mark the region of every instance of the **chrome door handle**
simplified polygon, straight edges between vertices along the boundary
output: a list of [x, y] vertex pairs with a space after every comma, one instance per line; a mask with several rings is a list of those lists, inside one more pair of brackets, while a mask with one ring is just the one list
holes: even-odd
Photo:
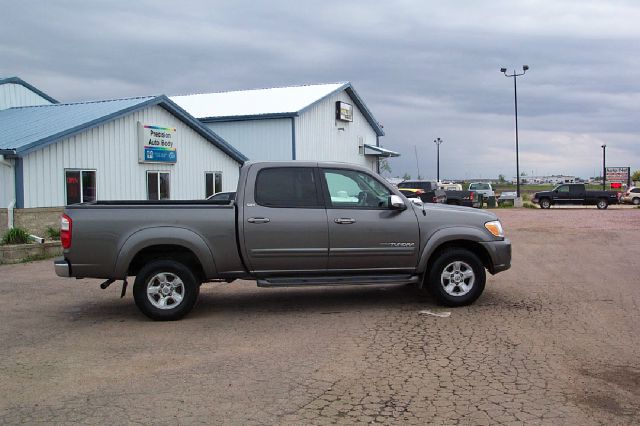
[[356, 222], [355, 219], [351, 218], [338, 218], [334, 219], [334, 222], [338, 224], [352, 224]]
[[252, 223], [260, 224], [261, 223], [266, 223], [270, 222], [270, 219], [268, 218], [263, 218], [261, 217], [257, 218], [253, 218], [253, 217], [247, 219], [247, 222]]

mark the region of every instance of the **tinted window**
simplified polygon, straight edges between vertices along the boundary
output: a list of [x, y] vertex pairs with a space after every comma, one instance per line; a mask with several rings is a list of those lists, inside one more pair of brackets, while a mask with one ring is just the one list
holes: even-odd
[[261, 205], [271, 207], [316, 207], [321, 206], [317, 192], [315, 177], [313, 168], [291, 167], [285, 168], [274, 168], [264, 169], [259, 172], [256, 180], [255, 195], [256, 202]]
[[430, 191], [434, 189], [435, 185], [432, 184], [432, 182], [413, 182], [409, 181], [407, 182], [403, 182], [399, 184], [398, 183], [398, 188], [420, 189], [424, 190], [425, 191]]
[[350, 170], [332, 169], [332, 170], [323, 170], [330, 197], [331, 207], [338, 207], [365, 208], [388, 208], [388, 203], [390, 192], [385, 186], [371, 176], [365, 173]]
[[568, 193], [569, 191], [569, 186], [567, 185], [562, 185], [557, 188], [557, 191], [563, 193]]
[[72, 171], [65, 171], [66, 205], [72, 204], [90, 202], [96, 201], [96, 171], [78, 170]]
[[170, 172], [147, 172], [147, 188], [148, 200], [163, 200], [170, 199]]
[[632, 189], [631, 192], [634, 193], [640, 193], [640, 188], [634, 188], [636, 189]]

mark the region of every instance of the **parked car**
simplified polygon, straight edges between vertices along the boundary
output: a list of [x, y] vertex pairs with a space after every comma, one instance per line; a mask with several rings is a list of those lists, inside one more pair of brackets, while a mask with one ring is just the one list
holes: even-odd
[[614, 191], [587, 191], [584, 184], [562, 184], [549, 191], [538, 192], [533, 195], [532, 202], [537, 203], [544, 209], [548, 209], [553, 205], [596, 205], [598, 209], [605, 209], [611, 204], [618, 204], [618, 193]]
[[402, 191], [406, 189], [417, 190], [423, 191], [418, 195], [422, 201], [426, 203], [446, 203], [447, 197], [445, 191], [438, 188], [438, 183], [434, 180], [407, 180], [398, 184], [398, 189]]
[[620, 198], [621, 203], [627, 203], [635, 205], [640, 205], [640, 187], [631, 187], [625, 192], [624, 192]]
[[117, 280], [123, 280], [122, 296], [126, 290], [127, 277], [135, 277], [133, 293], [135, 303], [144, 314], [155, 320], [176, 320], [187, 314], [196, 302], [201, 284], [208, 281], [256, 280], [259, 287], [373, 284], [413, 284], [432, 293], [438, 303], [449, 306], [463, 306], [474, 302], [483, 292], [487, 270], [493, 274], [509, 269], [511, 262], [511, 243], [504, 235], [500, 221], [494, 213], [438, 204], [416, 206], [385, 180], [367, 168], [347, 164], [291, 161], [283, 162], [247, 163], [241, 167], [235, 203], [209, 200], [105, 201], [66, 206], [61, 219], [61, 241], [64, 257], [54, 261], [55, 274], [65, 277], [105, 279], [100, 287], [105, 288]]
[[235, 192], [219, 192], [208, 197], [207, 200], [222, 201], [226, 201], [230, 202], [235, 200]]
[[468, 189], [469, 191], [473, 191], [477, 193], [482, 195], [486, 200], [486, 198], [495, 196], [495, 193], [490, 183], [481, 183], [475, 182], [477, 183], [472, 183], [470, 184]]
[[506, 202], [515, 203], [515, 199], [517, 198], [517, 192], [515, 191], [506, 191], [501, 193], [497, 200], [498, 205], [502, 205]]
[[474, 191], [452, 190], [446, 190], [445, 192], [447, 196], [447, 204], [451, 205], [466, 206], [464, 207], [482, 208], [480, 200], [481, 198], [477, 196]]

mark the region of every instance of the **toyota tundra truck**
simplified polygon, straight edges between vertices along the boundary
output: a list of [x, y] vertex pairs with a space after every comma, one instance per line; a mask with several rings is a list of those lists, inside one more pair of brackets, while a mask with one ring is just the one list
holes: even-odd
[[61, 218], [61, 237], [63, 257], [53, 261], [57, 276], [104, 279], [102, 289], [119, 280], [123, 281], [122, 292], [124, 296], [128, 277], [134, 277], [133, 294], [136, 305], [145, 315], [154, 320], [177, 320], [187, 314], [196, 302], [201, 284], [208, 282], [230, 282], [237, 279], [254, 280], [259, 287], [385, 284], [412, 284], [431, 293], [439, 304], [455, 307], [473, 303], [484, 290], [487, 270], [492, 274], [507, 270], [511, 263], [511, 243], [504, 235], [500, 222], [494, 213], [441, 204], [414, 204], [381, 177], [366, 168], [342, 163], [288, 161], [247, 163], [241, 167], [235, 200], [101, 201], [67, 206]]

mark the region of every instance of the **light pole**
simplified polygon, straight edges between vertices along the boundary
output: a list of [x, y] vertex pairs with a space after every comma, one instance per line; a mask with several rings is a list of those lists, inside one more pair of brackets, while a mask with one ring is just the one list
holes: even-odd
[[434, 142], [437, 146], [437, 180], [438, 184], [440, 181], [440, 176], [439, 171], [440, 173], [439, 164], [439, 145], [443, 143], [443, 139], [442, 141], [441, 138], [438, 137], [438, 138], [434, 140]]
[[417, 171], [418, 175], [417, 179], [419, 180], [421, 178], [420, 176], [419, 163], [417, 150], [417, 146], [415, 145], [414, 144], [414, 149], [416, 160]]
[[501, 68], [500, 71], [507, 77], [513, 77], [514, 85], [514, 94], [515, 116], [515, 127], [516, 149], [516, 162], [517, 184], [517, 198], [520, 199], [520, 184], [519, 161], [519, 152], [518, 129], [518, 121], [517, 98], [517, 85], [516, 81], [517, 77], [524, 75], [529, 68], [529, 65], [523, 65], [522, 70], [523, 68], [523, 73], [516, 73], [514, 69], [513, 74], [507, 74], [507, 68]]
[[602, 182], [602, 189], [605, 190], [606, 170], [606, 144], [601, 145], [601, 147], [603, 150], [603, 163]]

